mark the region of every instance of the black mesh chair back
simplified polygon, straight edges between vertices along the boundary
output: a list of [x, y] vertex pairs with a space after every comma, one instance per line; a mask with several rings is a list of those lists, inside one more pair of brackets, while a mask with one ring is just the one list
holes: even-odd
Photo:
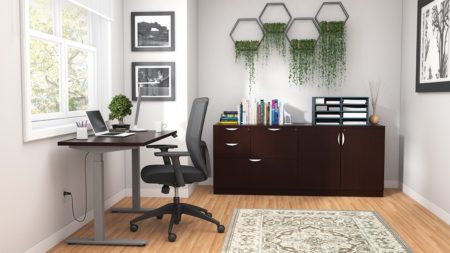
[[201, 138], [209, 100], [208, 98], [196, 98], [193, 102], [189, 118], [186, 134], [186, 143], [188, 151], [195, 168], [201, 170], [206, 179], [208, 176], [210, 168], [208, 168], [205, 155], [205, 151], [202, 147], [202, 143]]

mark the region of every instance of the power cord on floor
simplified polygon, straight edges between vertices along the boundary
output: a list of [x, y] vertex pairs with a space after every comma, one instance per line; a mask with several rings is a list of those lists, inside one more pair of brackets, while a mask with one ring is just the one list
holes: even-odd
[[86, 153], [84, 161], [84, 175], [85, 193], [85, 207], [84, 214], [82, 219], [78, 219], [75, 214], [74, 207], [74, 202], [73, 197], [71, 192], [65, 191], [63, 193], [64, 196], [70, 196], [71, 200], [72, 212], [73, 219], [78, 222], [80, 222], [80, 223], [85, 221], [87, 214], [87, 158], [90, 153]]

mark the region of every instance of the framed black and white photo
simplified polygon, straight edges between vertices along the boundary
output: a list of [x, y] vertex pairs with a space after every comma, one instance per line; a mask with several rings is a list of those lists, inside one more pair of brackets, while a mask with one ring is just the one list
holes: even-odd
[[141, 101], [175, 101], [175, 62], [132, 62], [132, 97], [133, 101], [136, 101], [141, 87], [143, 87], [143, 91], [141, 95]]
[[131, 37], [132, 51], [175, 51], [175, 12], [131, 12]]
[[416, 88], [416, 92], [433, 92], [450, 91], [450, 69], [449, 54], [450, 48], [449, 33], [449, 14], [450, 0], [418, 0], [417, 33]]

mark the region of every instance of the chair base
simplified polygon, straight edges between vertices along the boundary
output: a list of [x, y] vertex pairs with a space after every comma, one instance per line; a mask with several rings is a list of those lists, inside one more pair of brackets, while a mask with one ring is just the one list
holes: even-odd
[[215, 224], [219, 233], [223, 233], [225, 231], [225, 227], [222, 225], [216, 219], [212, 218], [212, 214], [207, 211], [206, 209], [196, 206], [185, 203], [180, 203], [180, 198], [177, 196], [173, 198], [173, 202], [165, 205], [159, 208], [146, 212], [142, 215], [130, 221], [130, 230], [135, 233], [138, 229], [137, 222], [150, 218], [157, 217], [155, 218], [161, 219], [166, 214], [171, 214], [171, 217], [168, 230], [168, 238], [170, 242], [174, 242], [176, 239], [176, 235], [172, 232], [174, 224], [179, 224], [181, 220], [183, 214], [199, 218], [203, 220], [208, 221]]

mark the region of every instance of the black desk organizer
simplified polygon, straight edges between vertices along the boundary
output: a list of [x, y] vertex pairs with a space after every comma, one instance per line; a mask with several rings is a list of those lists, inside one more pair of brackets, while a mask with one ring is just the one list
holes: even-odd
[[369, 111], [369, 97], [312, 97], [312, 120], [313, 125], [330, 125], [339, 126], [362, 125], [368, 125]]

